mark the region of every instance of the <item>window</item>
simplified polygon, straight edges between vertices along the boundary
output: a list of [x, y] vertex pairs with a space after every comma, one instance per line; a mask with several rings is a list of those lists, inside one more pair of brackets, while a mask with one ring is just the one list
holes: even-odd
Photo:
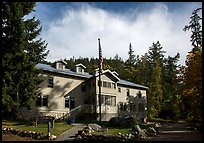
[[43, 96], [43, 105], [41, 106], [48, 106], [48, 96]]
[[53, 77], [48, 77], [48, 87], [52, 87], [53, 89]]
[[138, 98], [142, 98], [142, 95], [140, 90], [137, 94]]
[[63, 64], [62, 63], [58, 63], [58, 67], [59, 69], [63, 69]]
[[83, 71], [81, 67], [78, 67], [78, 72], [80, 73], [84, 72]]
[[115, 96], [111, 96], [111, 106], [116, 106], [116, 97]]
[[116, 84], [114, 83], [112, 83], [112, 88], [116, 89]]
[[111, 88], [111, 82], [109, 82], [103, 81], [103, 87], [110, 88]]
[[36, 102], [36, 106], [40, 107], [45, 106], [49, 107], [48, 106], [48, 96], [47, 95], [45, 96], [41, 96], [37, 97]]
[[101, 104], [105, 105], [116, 106], [116, 97], [115, 96], [103, 95], [102, 94], [101, 100]]
[[103, 81], [103, 87], [107, 87], [107, 82]]
[[121, 92], [121, 88], [118, 88], [118, 92], [122, 93]]
[[105, 95], [105, 105], [110, 105], [110, 96]]
[[110, 88], [111, 88], [111, 83], [109, 82], [107, 82], [107, 87]]
[[69, 97], [65, 97], [65, 108], [69, 108]]
[[127, 89], [127, 96], [130, 96], [130, 91], [131, 90]]

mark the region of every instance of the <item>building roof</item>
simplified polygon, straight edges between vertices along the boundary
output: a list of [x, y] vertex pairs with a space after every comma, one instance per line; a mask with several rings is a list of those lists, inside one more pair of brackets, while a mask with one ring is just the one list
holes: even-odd
[[[87, 78], [88, 79], [94, 76], [95, 75], [90, 74], [86, 72], [82, 73], [84, 74], [80, 73], [76, 73], [76, 72], [69, 69], [64, 68], [66, 69], [62, 70], [64, 69], [59, 69], [53, 68], [51, 65], [43, 64], [40, 63], [36, 65], [36, 68], [41, 69], [45, 71], [47, 71], [57, 73], [68, 75], [79, 77], [83, 78]], [[117, 78], [119, 79], [118, 84], [129, 86], [139, 88], [147, 89], [148, 87], [138, 84], [136, 84], [132, 82], [124, 80]], [[110, 72], [110, 70], [106, 70], [106, 72]], [[114, 74], [111, 75], [115, 76]], [[97, 76], [96, 74], [95, 76]]]
[[40, 63], [36, 65], [36, 68], [41, 69], [45, 71], [51, 71], [49, 72], [59, 73], [67, 75], [76, 76], [76, 77], [89, 78], [93, 76], [94, 75], [88, 74], [90, 73], [84, 72], [83, 74], [81, 73], [77, 73], [74, 71], [69, 70], [71, 69], [63, 69], [65, 70], [61, 69], [59, 69], [53, 68], [51, 65], [43, 64]]
[[61, 62], [65, 64], [66, 65], [68, 63], [63, 60], [58, 60], [55, 62]]
[[81, 66], [82, 67], [85, 69], [86, 69], [86, 65], [85, 67], [84, 65], [80, 63], [81, 64], [74, 65], [77, 67]]
[[[105, 70], [104, 71], [103, 69], [102, 74], [109, 73], [110, 74], [118, 81], [121, 79], [108, 69]], [[99, 70], [95, 75], [95, 76], [99, 76]]]
[[138, 88], [142, 88], [147, 89], [148, 87], [138, 84], [136, 84], [132, 82], [124, 80], [120, 80], [119, 82], [118, 80], [118, 84], [125, 85]]

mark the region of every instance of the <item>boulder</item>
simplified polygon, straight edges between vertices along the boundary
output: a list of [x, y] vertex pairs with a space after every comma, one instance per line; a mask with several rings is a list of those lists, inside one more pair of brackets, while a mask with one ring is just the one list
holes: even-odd
[[88, 124], [88, 128], [93, 130], [96, 131], [101, 131], [102, 129], [103, 128], [99, 125], [94, 123], [95, 124]]
[[52, 140], [58, 138], [54, 135], [51, 135], [50, 139]]

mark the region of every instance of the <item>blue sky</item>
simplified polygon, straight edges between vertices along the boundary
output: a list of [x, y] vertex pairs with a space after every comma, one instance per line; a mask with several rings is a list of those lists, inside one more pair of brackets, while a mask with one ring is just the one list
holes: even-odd
[[179, 61], [180, 64], [184, 64], [185, 62], [187, 52], [191, 50], [190, 35], [192, 33], [183, 31], [184, 26], [188, 24], [192, 11], [197, 8], [202, 7], [202, 2], [37, 2], [37, 6], [35, 8], [35, 12], [31, 14], [31, 16], [36, 15], [36, 19], [40, 19], [43, 29], [40, 36], [48, 43], [47, 49], [49, 49], [50, 53], [47, 58], [48, 61], [53, 61], [61, 59], [75, 57], [75, 58], [84, 57], [92, 58], [93, 57], [98, 57], [98, 38], [101, 38], [101, 42], [103, 54], [105, 58], [114, 57], [117, 53], [124, 60], [126, 60], [128, 56], [128, 51], [129, 43], [131, 42], [135, 55], [144, 55], [152, 45], [153, 42], [160, 41], [161, 45], [166, 53], [166, 58], [168, 55], [173, 56], [178, 52], [180, 53], [181, 57]]

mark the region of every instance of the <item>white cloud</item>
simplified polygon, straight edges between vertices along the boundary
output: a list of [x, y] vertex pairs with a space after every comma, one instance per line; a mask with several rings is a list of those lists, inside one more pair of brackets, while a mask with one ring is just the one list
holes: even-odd
[[159, 4], [152, 8], [145, 11], [140, 11], [131, 9], [131, 13], [117, 14], [87, 5], [80, 8], [74, 9], [70, 7], [64, 12], [62, 18], [49, 23], [48, 30], [42, 32], [42, 38], [45, 39], [48, 44], [48, 48], [50, 52], [47, 58], [48, 60], [52, 61], [60, 59], [69, 58], [74, 56], [75, 58], [82, 57], [98, 57], [98, 38], [100, 38], [102, 47], [103, 56], [108, 58], [116, 55], [116, 53], [125, 60], [127, 59], [128, 55], [129, 43], [131, 42], [135, 55], [142, 55], [147, 52], [152, 43], [159, 40], [162, 46], [164, 51], [166, 51], [166, 56], [174, 56], [178, 51], [181, 56], [179, 63], [184, 64], [187, 52], [191, 50], [189, 39], [190, 41], [190, 32], [184, 32], [183, 27], [189, 22], [189, 18], [193, 9], [188, 8], [184, 11], [180, 13], [170, 13], [167, 6], [164, 4]]

